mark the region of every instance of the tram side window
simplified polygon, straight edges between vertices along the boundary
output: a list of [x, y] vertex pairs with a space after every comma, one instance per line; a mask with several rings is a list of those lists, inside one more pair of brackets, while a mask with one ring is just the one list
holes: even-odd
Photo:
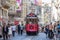
[[29, 18], [29, 23], [33, 23], [31, 18], [30, 20]]
[[37, 23], [37, 19], [35, 19], [34, 22]]
[[34, 25], [36, 23], [35, 20], [36, 19], [31, 19], [31, 21]]
[[29, 23], [30, 22], [32, 22], [32, 24], [38, 23], [37, 22], [37, 20], [35, 19], [30, 19]]
[[38, 23], [37, 19], [27, 19], [26, 22], [27, 24], [31, 23], [34, 24]]
[[34, 23], [34, 20], [32, 18], [31, 22]]
[[28, 22], [29, 23], [34, 23], [33, 19], [29, 19]]
[[26, 21], [26, 24], [28, 24], [28, 18]]
[[31, 21], [31, 19], [27, 19], [26, 23], [29, 24]]
[[27, 25], [29, 20], [27, 18], [26, 23]]

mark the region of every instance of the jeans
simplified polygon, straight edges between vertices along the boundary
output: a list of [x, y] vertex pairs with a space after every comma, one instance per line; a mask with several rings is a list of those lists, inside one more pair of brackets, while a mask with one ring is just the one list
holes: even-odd
[[12, 31], [13, 38], [15, 35], [15, 31]]
[[23, 30], [21, 30], [21, 36], [23, 34]]

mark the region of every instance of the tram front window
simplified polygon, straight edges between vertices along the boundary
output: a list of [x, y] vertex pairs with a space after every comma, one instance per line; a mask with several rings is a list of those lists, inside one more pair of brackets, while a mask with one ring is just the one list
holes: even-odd
[[37, 22], [37, 20], [35, 19], [27, 19], [27, 24], [36, 24]]

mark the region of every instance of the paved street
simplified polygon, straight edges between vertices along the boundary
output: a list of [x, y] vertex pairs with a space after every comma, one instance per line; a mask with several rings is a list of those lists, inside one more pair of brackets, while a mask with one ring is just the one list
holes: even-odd
[[47, 40], [46, 37], [47, 36], [43, 33], [39, 33], [39, 35], [35, 36], [28, 36], [25, 34], [21, 35], [23, 36], [19, 35], [17, 35], [11, 39], [14, 40]]
[[[11, 39], [9, 40], [59, 40], [57, 39], [50, 39], [46, 38], [46, 34], [42, 33], [40, 33], [36, 36], [29, 36], [24, 33], [23, 35], [17, 35], [16, 33], [15, 37], [11, 37]], [[1, 40], [1, 39], [0, 38], [0, 40]]]
[[21, 35], [17, 35], [10, 40], [48, 40], [50, 39], [46, 38], [46, 34], [42, 33], [40, 33], [36, 36], [28, 36], [25, 34]]
[[38, 35], [34, 36], [29, 36], [24, 33], [23, 35], [16, 35], [14, 38], [13, 36], [11, 40], [59, 40], [55, 38], [56, 39], [52, 39], [46, 38], [46, 34], [44, 33], [39, 33]]

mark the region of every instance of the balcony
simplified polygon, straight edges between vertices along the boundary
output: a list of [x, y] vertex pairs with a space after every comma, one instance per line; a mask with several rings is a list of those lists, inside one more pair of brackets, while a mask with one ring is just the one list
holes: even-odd
[[1, 0], [2, 7], [6, 9], [8, 9], [10, 6], [8, 1], [6, 0]]

